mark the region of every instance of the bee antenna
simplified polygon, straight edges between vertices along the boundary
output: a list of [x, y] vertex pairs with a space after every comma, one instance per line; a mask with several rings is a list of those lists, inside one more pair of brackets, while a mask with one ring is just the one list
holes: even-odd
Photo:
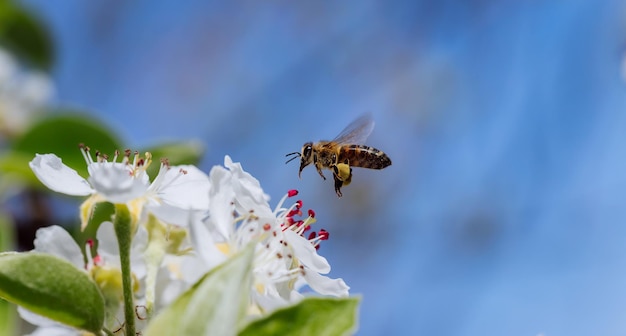
[[298, 152], [294, 152], [292, 153], [286, 154], [287, 157], [293, 155], [295, 155], [284, 163], [286, 163], [286, 164], [297, 158], [301, 156], [302, 155]]

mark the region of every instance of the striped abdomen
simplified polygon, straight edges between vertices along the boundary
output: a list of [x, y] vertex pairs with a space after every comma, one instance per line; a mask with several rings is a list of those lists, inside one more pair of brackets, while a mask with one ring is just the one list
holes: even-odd
[[390, 165], [391, 165], [391, 160], [385, 153], [375, 148], [363, 145], [345, 145], [340, 148], [339, 153], [338, 163], [347, 163], [351, 166], [373, 169], [382, 169]]

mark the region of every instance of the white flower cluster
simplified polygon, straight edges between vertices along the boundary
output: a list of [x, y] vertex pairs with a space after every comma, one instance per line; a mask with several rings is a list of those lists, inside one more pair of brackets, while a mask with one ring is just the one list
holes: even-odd
[[13, 56], [4, 50], [0, 48], [0, 130], [11, 133], [20, 132], [28, 125], [33, 118], [52, 96], [54, 90], [50, 78], [45, 74], [33, 71], [26, 71], [21, 67]]
[[[303, 214], [301, 200], [285, 205], [298, 191], [289, 191], [272, 210], [268, 203], [269, 199], [256, 179], [226, 155], [224, 165], [213, 167], [208, 176], [194, 166], [170, 166], [163, 161], [158, 174], [151, 182], [146, 170], [152, 159], [148, 152], [144, 157], [127, 151], [122, 155], [116, 154], [110, 162], [106, 156], [97, 154], [95, 161], [86, 146], [81, 149], [87, 163], [90, 176], [86, 180], [54, 154], [36, 155], [29, 165], [44, 185], [57, 192], [78, 196], [89, 196], [80, 208], [82, 227], [86, 226], [96, 204], [102, 202], [125, 204], [130, 211], [136, 233], [132, 241], [131, 264], [135, 286], [137, 319], [139, 324], [144, 323], [147, 315], [170, 303], [208, 271], [251, 243], [256, 245], [253, 263], [253, 280], [249, 309], [251, 315], [262, 314], [299, 300], [302, 296], [301, 289], [305, 286], [320, 294], [344, 297], [348, 295], [349, 288], [342, 279], [332, 279], [324, 275], [330, 271], [330, 266], [325, 258], [316, 253], [320, 242], [329, 238], [325, 229], [312, 233], [311, 226], [315, 221], [315, 213], [311, 210]], [[110, 284], [120, 282], [119, 260], [115, 234], [111, 222], [101, 223], [97, 235], [98, 247], [96, 255], [92, 257], [89, 245], [86, 249], [86, 265], [80, 249], [65, 230], [56, 226], [40, 229], [35, 240], [35, 250], [53, 254], [68, 260], [81, 269], [86, 269], [100, 287], [107, 303], [107, 328], [120, 329], [119, 321], [124, 321], [121, 309], [121, 289]], [[35, 334], [49, 335], [61, 329], [67, 335], [68, 329], [21, 309], [24, 318], [40, 327]]]

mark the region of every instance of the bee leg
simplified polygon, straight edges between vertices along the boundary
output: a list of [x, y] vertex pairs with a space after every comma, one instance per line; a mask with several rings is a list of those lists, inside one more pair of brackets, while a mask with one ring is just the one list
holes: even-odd
[[316, 165], [316, 168], [319, 174], [323, 179], [324, 180], [326, 180], [326, 177], [324, 175], [320, 166]]
[[341, 188], [342, 186], [346, 186], [350, 184], [352, 176], [352, 169], [349, 165], [340, 163], [336, 165], [332, 166], [335, 190], [338, 197], [342, 197]]
[[[337, 175], [335, 174], [333, 174], [334, 180], [334, 185], [335, 191], [338, 197], [342, 197], [341, 188], [343, 185], [343, 181], [339, 179]], [[334, 166], [333, 168], [335, 168]]]

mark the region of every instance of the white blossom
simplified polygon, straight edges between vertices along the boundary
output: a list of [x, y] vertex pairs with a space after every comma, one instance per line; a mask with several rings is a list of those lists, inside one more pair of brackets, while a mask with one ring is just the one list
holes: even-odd
[[302, 219], [302, 201], [297, 201], [287, 208], [283, 208], [284, 201], [298, 193], [292, 190], [281, 199], [274, 211], [268, 206], [267, 197], [256, 179], [242, 169], [241, 164], [232, 162], [229, 156], [225, 156], [225, 167], [217, 166], [213, 167], [209, 176], [211, 187], [209, 198], [209, 216], [204, 222], [192, 222], [191, 237], [198, 255], [211, 268], [223, 261], [252, 242], [257, 244], [253, 263], [254, 275], [251, 303], [251, 313], [265, 312], [296, 301], [303, 296], [298, 290], [307, 285], [319, 294], [343, 297], [348, 295], [349, 288], [342, 279], [332, 279], [325, 276], [330, 270], [330, 266], [326, 259], [316, 252], [320, 241], [328, 239], [328, 234], [324, 229], [304, 236], [316, 219], [313, 211], [309, 211], [308, 216]]
[[74, 196], [89, 196], [81, 206], [81, 228], [86, 226], [96, 204], [104, 201], [127, 205], [135, 222], [145, 218], [146, 210], [166, 223], [178, 225], [188, 225], [190, 211], [205, 211], [208, 207], [209, 180], [207, 176], [193, 165], [171, 166], [163, 161], [158, 174], [152, 183], [146, 171], [152, 160], [151, 155], [147, 152], [145, 158], [141, 158], [138, 153], [133, 154], [131, 162], [131, 152], [127, 151], [118, 162], [118, 152], [110, 163], [105, 155], [96, 154], [96, 160], [94, 161], [87, 147], [81, 146], [81, 151], [85, 159], [90, 177], [86, 179], [82, 177], [73, 169], [63, 164], [61, 158], [53, 154], [37, 154], [29, 164], [32, 170], [42, 183], [52, 190], [61, 193]]
[[4, 50], [0, 48], [0, 129], [9, 133], [18, 133], [28, 126], [35, 116], [40, 113], [42, 109], [52, 96], [54, 89], [51, 79], [46, 74], [35, 71], [27, 70], [21, 67], [13, 56]]

